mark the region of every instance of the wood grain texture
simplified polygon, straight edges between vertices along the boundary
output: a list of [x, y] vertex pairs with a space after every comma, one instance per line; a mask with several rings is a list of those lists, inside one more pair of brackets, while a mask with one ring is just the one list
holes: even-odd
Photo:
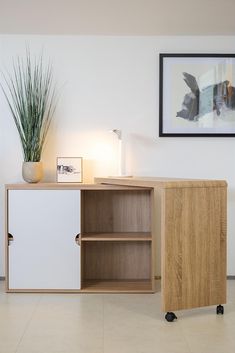
[[130, 178], [95, 178], [95, 182], [100, 183], [112, 185], [135, 186], [143, 187], [166, 188], [185, 188], [190, 187], [188, 188], [197, 187], [226, 187], [228, 183], [224, 180], [212, 180], [188, 179], [178, 178], [156, 177], [132, 177]]
[[81, 291], [84, 292], [105, 292], [110, 293], [114, 292], [119, 293], [153, 293], [152, 285], [151, 281], [147, 280], [138, 280], [140, 281], [132, 280], [123, 281], [115, 280], [116, 281], [108, 280], [88, 280], [84, 282], [84, 285]]
[[[5, 186], [6, 190], [60, 190], [138, 190], [141, 189], [137, 186], [114, 185], [94, 184], [72, 183], [18, 183], [16, 184], [6, 184]], [[150, 187], [146, 187], [146, 189], [150, 190], [152, 188]]]
[[91, 233], [102, 233], [125, 232], [151, 232], [151, 209], [150, 190], [140, 190], [117, 190], [101, 191], [91, 190], [83, 191], [83, 209], [82, 230], [82, 234]]
[[222, 187], [208, 187], [206, 188], [195, 188], [165, 189], [163, 193], [162, 225], [162, 310], [167, 311], [186, 309], [210, 305], [218, 305], [226, 302], [226, 188]]
[[[201, 180], [170, 178], [139, 177], [132, 178], [96, 178], [95, 181], [110, 184], [146, 187], [147, 185], [154, 188], [154, 203], [153, 240], [156, 244], [154, 257], [157, 262], [161, 256], [162, 299], [162, 311], [170, 311], [212, 305], [226, 303], [226, 202], [227, 184], [225, 180]], [[161, 252], [158, 251], [161, 243]]]
[[83, 288], [79, 290], [70, 289], [66, 290], [62, 288], [53, 290], [43, 289], [13, 289], [15, 290], [7, 289], [6, 292], [9, 293], [64, 293], [68, 294], [79, 293], [79, 294], [86, 293], [153, 293], [152, 285], [151, 281], [147, 280], [128, 280], [124, 281], [124, 280], [120, 281], [116, 280], [115, 281], [109, 280], [88, 280], [83, 282]]
[[83, 266], [84, 272], [84, 280], [144, 280], [151, 280], [152, 277], [151, 272], [151, 242], [148, 241], [144, 242], [134, 241], [130, 242], [86, 242], [83, 245], [83, 258], [84, 262]]

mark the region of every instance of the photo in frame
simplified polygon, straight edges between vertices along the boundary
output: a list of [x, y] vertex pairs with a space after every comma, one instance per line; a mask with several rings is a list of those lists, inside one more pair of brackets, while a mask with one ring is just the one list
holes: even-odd
[[83, 180], [83, 176], [82, 169], [83, 165], [82, 161], [82, 157], [57, 157], [57, 182], [70, 183], [81, 183]]
[[235, 137], [235, 54], [171, 54], [160, 54], [159, 73], [159, 137]]

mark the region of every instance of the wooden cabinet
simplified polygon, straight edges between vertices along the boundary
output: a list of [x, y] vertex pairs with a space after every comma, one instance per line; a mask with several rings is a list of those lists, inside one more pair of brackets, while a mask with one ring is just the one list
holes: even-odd
[[152, 223], [152, 188], [146, 188], [86, 185], [72, 184], [22, 184], [22, 185], [6, 185], [7, 215], [6, 220], [6, 244], [7, 291], [72, 291], [95, 292], [154, 292]]
[[152, 177], [146, 178], [140, 177], [132, 178], [97, 178], [96, 182], [118, 185], [124, 185], [144, 187], [149, 186], [154, 187], [153, 226], [154, 239], [156, 238], [155, 257], [158, 261], [154, 274], [161, 275], [161, 280], [162, 311], [168, 312], [179, 310], [226, 303], [226, 225], [227, 221], [226, 208], [227, 183], [223, 180], [196, 180]]
[[137, 177], [116, 179], [106, 178], [97, 178], [97, 184], [92, 185], [78, 184], [27, 184], [6, 186], [6, 247], [7, 291], [68, 291], [91, 292], [154, 292], [154, 275], [161, 275], [162, 310], [166, 312], [205, 306], [222, 304], [226, 302], [226, 203], [227, 183], [222, 180], [195, 180], [160, 178], [145, 178]]

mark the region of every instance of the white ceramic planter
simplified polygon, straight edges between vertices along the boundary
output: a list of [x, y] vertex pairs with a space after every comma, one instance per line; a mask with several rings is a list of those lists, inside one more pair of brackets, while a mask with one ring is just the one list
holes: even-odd
[[43, 167], [42, 162], [23, 162], [22, 169], [22, 175], [24, 180], [29, 183], [36, 183], [38, 182], [42, 179], [43, 175]]

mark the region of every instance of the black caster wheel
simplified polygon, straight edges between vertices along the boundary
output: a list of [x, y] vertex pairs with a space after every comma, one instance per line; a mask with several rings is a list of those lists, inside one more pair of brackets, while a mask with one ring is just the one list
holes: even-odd
[[176, 315], [172, 312], [167, 312], [165, 316], [165, 318], [168, 322], [172, 322], [176, 319], [177, 319]]
[[219, 314], [223, 315], [224, 313], [224, 307], [222, 305], [218, 305], [216, 309], [217, 316]]

